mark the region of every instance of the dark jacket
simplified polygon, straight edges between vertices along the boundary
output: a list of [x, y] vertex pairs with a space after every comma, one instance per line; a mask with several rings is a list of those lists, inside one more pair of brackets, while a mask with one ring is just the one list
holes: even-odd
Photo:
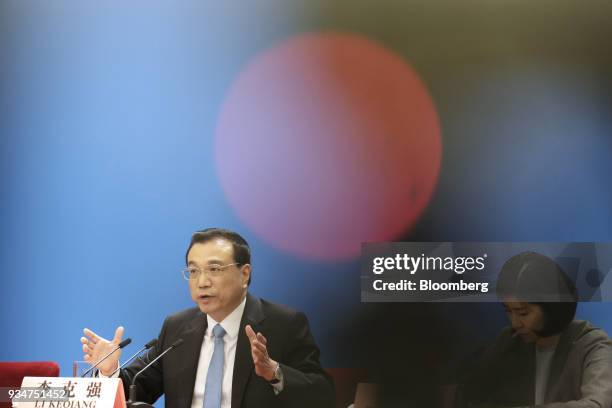
[[[612, 342], [603, 330], [599, 329], [584, 321], [574, 321], [562, 332], [553, 356], [545, 398], [545, 403], [537, 407], [548, 408], [612, 408]], [[526, 343], [519, 338], [512, 336], [511, 328], [506, 328], [491, 347], [485, 351], [459, 387], [457, 395], [457, 406], [462, 407], [472, 406], [477, 407], [533, 407], [535, 398], [535, 345]]]
[[[307, 320], [303, 313], [248, 295], [241, 321], [233, 373], [231, 408], [268, 407], [333, 407], [334, 395], [332, 382], [319, 363], [319, 350], [311, 334]], [[190, 408], [192, 399], [199, 356], [207, 325], [207, 317], [197, 308], [191, 308], [180, 312], [166, 318], [160, 333], [157, 345], [141, 359], [122, 370], [120, 374], [127, 394], [129, 384], [136, 373], [179, 338], [183, 339], [184, 343], [152, 366], [137, 378], [138, 400], [152, 403], [164, 393], [166, 408]], [[279, 362], [283, 371], [284, 381], [283, 391], [277, 396], [270, 385], [262, 378], [255, 374], [249, 341], [245, 333], [245, 327], [249, 323], [256, 332], [260, 332], [268, 339], [268, 352], [271, 358]]]

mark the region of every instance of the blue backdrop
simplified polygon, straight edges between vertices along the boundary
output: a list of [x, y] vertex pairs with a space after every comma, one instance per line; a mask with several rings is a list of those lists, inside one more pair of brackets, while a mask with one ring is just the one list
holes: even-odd
[[[605, 6], [550, 3], [483, 4], [479, 2], [446, 3], [341, 1], [188, 2], [85, 2], [62, 0], [53, 2], [5, 1], [0, 6], [0, 53], [1, 57], [0, 152], [0, 269], [2, 273], [0, 360], [57, 360], [67, 376], [73, 360], [81, 360], [79, 337], [84, 326], [110, 337], [118, 324], [139, 345], [156, 336], [165, 315], [191, 305], [187, 285], [180, 276], [186, 246], [192, 231], [213, 225], [238, 230], [252, 245], [254, 256], [253, 294], [306, 311], [328, 367], [357, 365], [360, 357], [347, 352], [342, 344], [360, 316], [358, 256], [310, 256], [289, 251], [245, 220], [226, 196], [232, 189], [219, 180], [219, 167], [240, 174], [244, 157], [216, 154], [218, 118], [231, 85], [256, 57], [285, 39], [301, 33], [335, 30], [365, 38], [397, 55], [417, 73], [435, 106], [441, 139], [439, 176], [433, 185], [433, 195], [414, 222], [385, 239], [427, 241], [609, 241], [612, 237], [610, 74], [610, 25], [605, 23], [612, 14]], [[349, 213], [357, 201], [350, 198], [391, 177], [382, 172], [372, 179], [342, 172], [352, 189], [335, 202], [333, 192], [314, 189], [309, 203], [296, 203], [276, 185], [246, 184], [247, 193], [268, 192], [277, 201], [286, 196], [287, 212], [279, 211], [269, 224], [290, 225], [320, 199], [326, 198], [328, 215]], [[582, 304], [578, 314], [612, 331], [612, 319], [608, 304]], [[312, 149], [323, 158], [328, 149], [305, 137], [292, 153], [290, 145], [266, 145], [264, 149], [280, 158]], [[491, 329], [483, 333], [468, 315], [460, 319], [480, 337], [495, 332], [503, 319], [501, 309], [490, 312]], [[376, 224], [390, 203], [382, 196], [369, 214], [354, 214], [354, 221]], [[363, 118], [364, 111], [348, 109], [341, 125], [333, 123], [326, 130]], [[317, 184], [338, 173], [340, 168], [318, 166]], [[367, 230], [349, 239], [356, 248], [363, 241], [381, 239]], [[308, 240], [327, 239], [328, 230], [318, 225]], [[369, 159], [361, 144], [352, 164]], [[342, 148], [352, 154], [352, 143], [342, 141]], [[263, 104], [270, 93], [259, 90]], [[254, 134], [253, 145], [264, 135]]]

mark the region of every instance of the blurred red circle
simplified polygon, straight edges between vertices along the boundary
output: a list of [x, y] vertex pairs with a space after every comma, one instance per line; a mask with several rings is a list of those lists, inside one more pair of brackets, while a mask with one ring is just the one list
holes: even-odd
[[272, 245], [296, 255], [319, 259], [346, 259], [359, 254], [361, 242], [393, 240], [412, 226], [426, 208], [437, 182], [441, 159], [440, 127], [433, 102], [421, 80], [405, 60], [387, 48], [358, 35], [341, 33], [311, 33], [292, 37], [256, 56], [239, 75], [229, 90], [221, 110], [216, 135], [216, 164], [220, 181], [229, 202], [241, 220]]

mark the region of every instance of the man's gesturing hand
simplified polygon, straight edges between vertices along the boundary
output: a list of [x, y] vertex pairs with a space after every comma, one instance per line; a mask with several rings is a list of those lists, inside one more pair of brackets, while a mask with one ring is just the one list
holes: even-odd
[[[124, 328], [120, 326], [116, 330], [114, 337], [111, 341], [106, 340], [87, 328], [83, 330], [85, 337], [81, 337], [81, 343], [83, 344], [84, 360], [93, 365], [106, 355], [116, 348], [121, 341], [124, 332]], [[101, 364], [98, 367], [103, 375], [109, 376], [118, 367], [121, 350], [118, 350], [109, 357]]]
[[278, 363], [270, 358], [267, 351], [267, 339], [260, 333], [256, 334], [250, 325], [247, 325], [245, 329], [251, 345], [251, 352], [254, 363], [256, 374], [268, 381], [270, 381], [274, 378], [274, 374], [277, 367]]

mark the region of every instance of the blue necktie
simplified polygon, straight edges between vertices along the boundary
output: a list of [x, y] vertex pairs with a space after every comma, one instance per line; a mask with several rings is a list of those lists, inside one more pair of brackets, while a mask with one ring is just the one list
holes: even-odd
[[213, 354], [209, 364], [204, 393], [204, 401], [203, 408], [221, 408], [221, 400], [223, 376], [224, 356], [224, 342], [223, 337], [225, 336], [226, 332], [220, 324], [216, 324], [213, 329], [214, 345]]

